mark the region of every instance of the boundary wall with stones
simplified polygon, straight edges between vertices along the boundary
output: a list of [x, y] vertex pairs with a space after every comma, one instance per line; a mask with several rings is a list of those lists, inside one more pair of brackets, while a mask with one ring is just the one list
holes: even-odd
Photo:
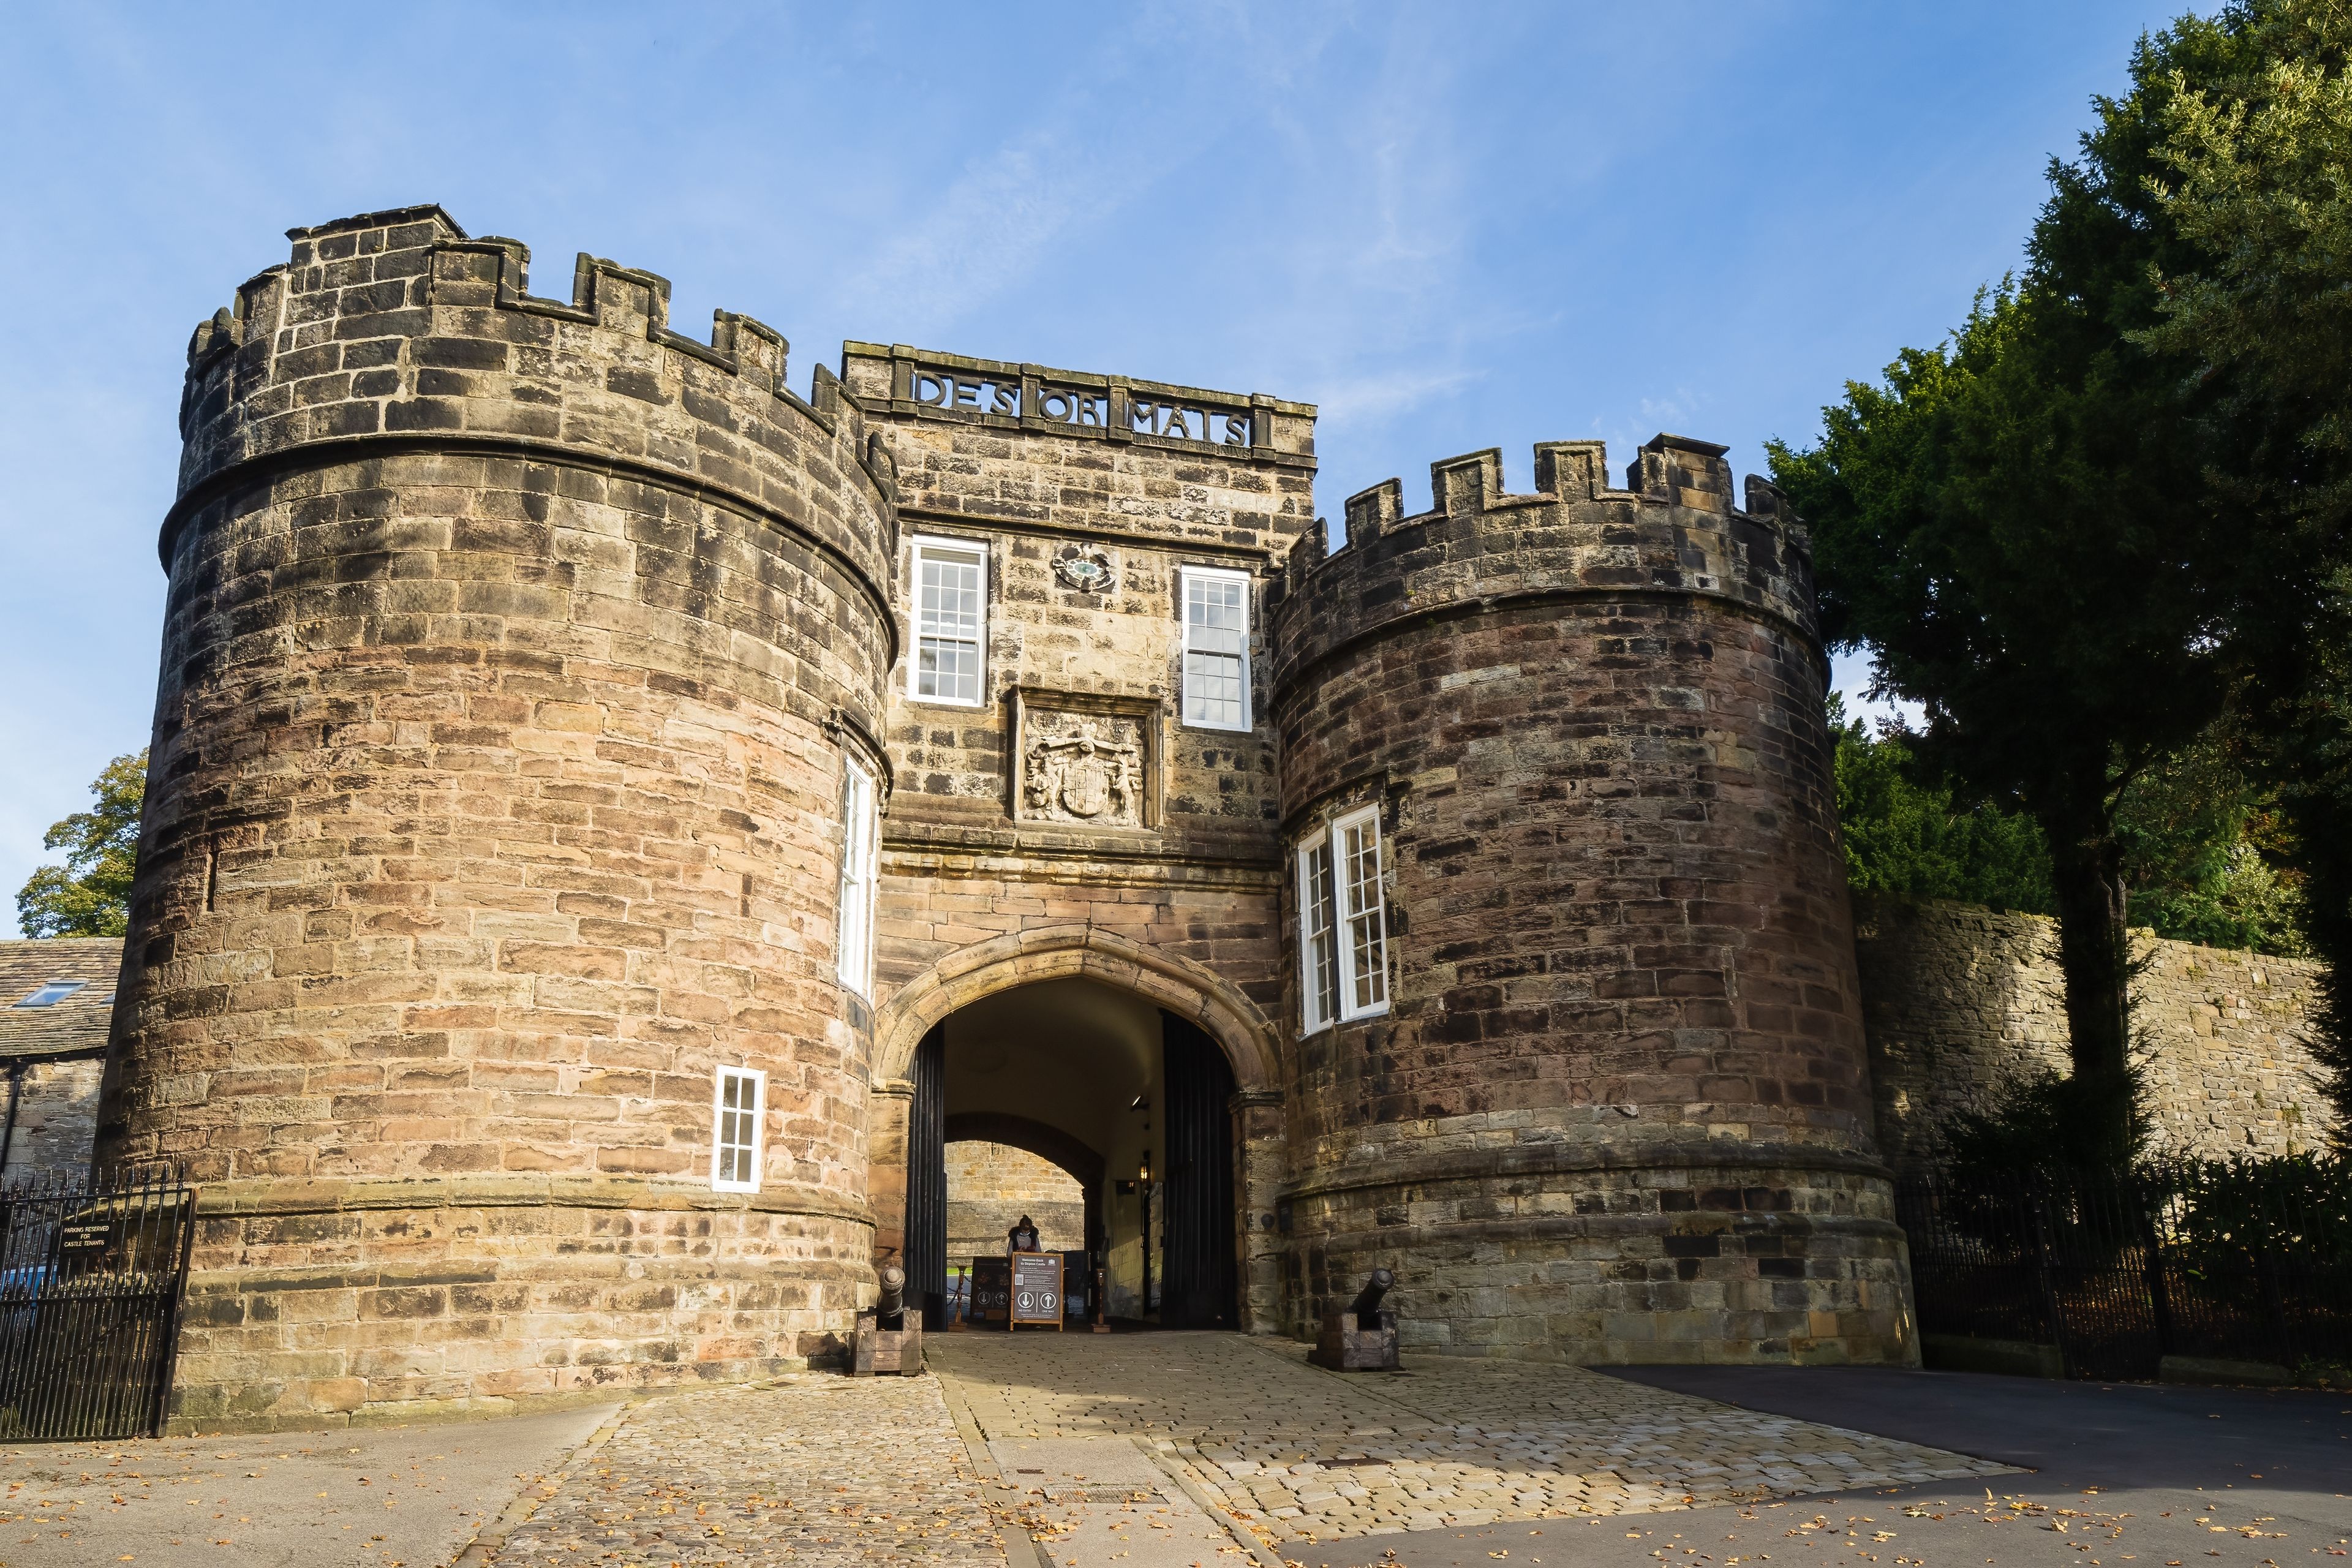
[[[824, 369], [806, 403], [785, 391], [785, 342], [751, 319], [719, 311], [709, 344], [670, 331], [665, 279], [582, 256], [569, 302], [530, 297], [521, 244], [469, 237], [436, 206], [292, 230], [293, 249], [194, 335], [184, 405], [182, 489], [161, 531], [169, 590], [139, 870], [100, 1135], [100, 1163], [181, 1163], [203, 1188], [173, 1418], [182, 1428], [410, 1417], [782, 1371], [836, 1348], [872, 1287], [866, 1126], [871, 1017], [833, 978], [844, 756], [859, 752], [882, 774], [880, 682], [895, 654], [887, 584], [894, 534], [889, 460]], [[713, 1191], [713, 1094], [721, 1065], [766, 1073], [761, 1191]]]
[[[1907, 1282], [1886, 1173], [1874, 1147], [1805, 533], [1771, 487], [1751, 478], [1739, 510], [1719, 447], [1662, 435], [1640, 450], [1624, 490], [1608, 489], [1599, 442], [1538, 447], [1535, 496], [1505, 495], [1496, 450], [1433, 464], [1433, 510], [1407, 517], [1394, 479], [1349, 500], [1346, 547], [1328, 558], [1316, 533], [1294, 550], [1272, 612], [1285, 827], [1293, 845], [1338, 811], [1376, 805], [1387, 846], [1391, 1009], [1297, 1038], [1286, 1085], [1294, 1170], [1288, 1206], [1291, 1327], [1303, 1332], [1376, 1265], [1396, 1270], [1409, 1338], [1424, 1348], [1583, 1362], [1916, 1360]], [[1295, 973], [1285, 1016], [1300, 1017]]]
[[[2053, 921], [1957, 903], [1865, 900], [1857, 907], [1857, 943], [1880, 1136], [1891, 1161], [1906, 1171], [1937, 1164], [1947, 1123], [1958, 1111], [1991, 1110], [2003, 1083], [2029, 1070], [2068, 1068], [2067, 1031]], [[2326, 1146], [2336, 1123], [2309, 1042], [2320, 964], [2163, 940], [2140, 931], [2135, 944], [2145, 965], [2135, 983], [2134, 1046], [2145, 1076], [2154, 1151], [2201, 1157], [2289, 1154]]]

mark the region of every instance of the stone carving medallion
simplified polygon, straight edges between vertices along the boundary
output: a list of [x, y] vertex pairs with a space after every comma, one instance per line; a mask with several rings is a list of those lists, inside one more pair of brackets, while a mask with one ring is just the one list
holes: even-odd
[[1066, 586], [1076, 591], [1099, 594], [1110, 592], [1116, 586], [1117, 572], [1108, 553], [1101, 550], [1067, 545], [1052, 563], [1055, 574]]
[[1032, 820], [1072, 822], [1101, 826], [1144, 826], [1145, 746], [1139, 721], [1126, 714], [1057, 712], [1033, 710], [1024, 733], [1023, 814]]

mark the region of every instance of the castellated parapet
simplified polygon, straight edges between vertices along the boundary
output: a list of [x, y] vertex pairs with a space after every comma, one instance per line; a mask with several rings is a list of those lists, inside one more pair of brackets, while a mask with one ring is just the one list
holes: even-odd
[[1292, 1073], [1289, 1306], [1302, 1332], [1378, 1265], [1396, 1270], [1409, 1332], [1426, 1348], [1584, 1362], [1915, 1360], [1902, 1244], [1875, 1149], [1805, 532], [1771, 487], [1753, 478], [1736, 509], [1722, 447], [1663, 435], [1643, 447], [1623, 490], [1607, 489], [1599, 442], [1539, 446], [1535, 496], [1505, 495], [1495, 450], [1433, 464], [1432, 510], [1408, 517], [1393, 479], [1347, 502], [1347, 544], [1327, 557], [1318, 532], [1299, 541], [1269, 609], [1284, 822], [1294, 844], [1341, 812], [1376, 805], [1387, 841], [1390, 1005], [1385, 1014], [1305, 1033]]
[[[182, 416], [186, 458], [160, 544], [170, 584], [142, 847], [99, 1159], [183, 1162], [204, 1188], [173, 1418], [184, 1428], [492, 1407], [796, 1367], [835, 1348], [873, 1287], [866, 1139], [871, 1015], [833, 978], [845, 758], [883, 776], [880, 687], [896, 652], [887, 587], [896, 530], [889, 458], [823, 369], [807, 402], [786, 392], [784, 340], [750, 318], [720, 313], [709, 345], [670, 331], [664, 279], [583, 256], [569, 304], [529, 295], [523, 246], [468, 237], [438, 208], [422, 206], [292, 232], [293, 250], [194, 333]], [[761, 1191], [711, 1190], [713, 1075], [730, 1064], [767, 1074]]]

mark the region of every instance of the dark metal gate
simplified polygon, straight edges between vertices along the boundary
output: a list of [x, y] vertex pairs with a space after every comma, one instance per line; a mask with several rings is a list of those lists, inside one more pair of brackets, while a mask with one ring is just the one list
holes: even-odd
[[1944, 1177], [1914, 1178], [1897, 1185], [1897, 1214], [1907, 1238], [1921, 1332], [2056, 1346], [2070, 1377], [2122, 1380], [2156, 1378], [2167, 1355], [2286, 1365], [2352, 1362], [2352, 1188], [2340, 1163], [2278, 1161], [2265, 1181], [2260, 1165], [2151, 1163], [2126, 1173], [2065, 1179], [2029, 1170], [1961, 1182]]
[[79, 1184], [18, 1188], [0, 1194], [0, 1440], [112, 1439], [161, 1433], [165, 1415], [178, 1324], [192, 1246], [194, 1189], [174, 1175], [121, 1174]]
[[910, 1297], [922, 1304], [927, 1330], [946, 1330], [947, 1239], [945, 1028], [939, 1025], [927, 1034], [914, 1054], [910, 1070], [911, 1087], [908, 1135], [908, 1182], [903, 1265]]
[[1232, 1098], [1236, 1085], [1229, 1064], [1216, 1042], [1193, 1024], [1163, 1012], [1165, 1129], [1168, 1172], [1166, 1195], [1166, 1265], [1160, 1321], [1170, 1328], [1231, 1329], [1237, 1325], [1237, 1281]]

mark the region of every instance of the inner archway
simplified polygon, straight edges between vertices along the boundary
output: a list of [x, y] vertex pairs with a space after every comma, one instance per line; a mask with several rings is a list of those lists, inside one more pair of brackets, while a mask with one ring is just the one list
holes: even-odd
[[[938, 1124], [909, 1127], [908, 1268], [919, 1289], [950, 1291], [978, 1258], [1002, 1258], [1012, 1220], [1028, 1213], [1048, 1250], [1066, 1251], [1073, 1312], [1091, 1312], [1098, 1281], [1106, 1319], [1133, 1325], [1231, 1329], [1242, 1323], [1240, 1251], [1244, 1225], [1235, 1200], [1234, 1078], [1220, 1047], [1202, 1029], [1133, 991], [1085, 975], [1067, 975], [992, 992], [949, 1014], [931, 1029], [914, 1062], [918, 1114]], [[1076, 1197], [1077, 1246], [1071, 1247], [1069, 1215], [1054, 1212], [1057, 1193]]]

